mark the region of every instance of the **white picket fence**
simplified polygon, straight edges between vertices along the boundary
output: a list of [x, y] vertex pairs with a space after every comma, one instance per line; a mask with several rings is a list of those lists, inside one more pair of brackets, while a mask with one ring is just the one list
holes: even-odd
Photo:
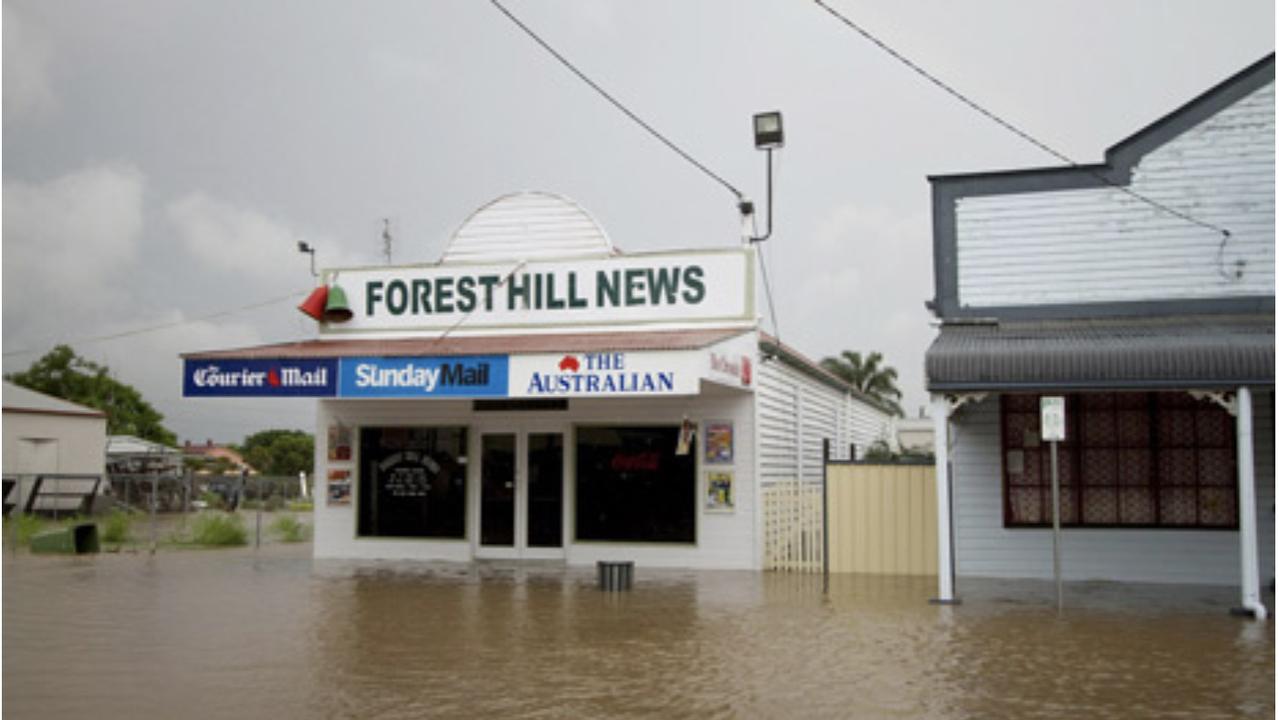
[[821, 572], [823, 559], [822, 524], [822, 487], [819, 483], [790, 481], [773, 484], [763, 487], [765, 542], [765, 569], [773, 571], [800, 572]]

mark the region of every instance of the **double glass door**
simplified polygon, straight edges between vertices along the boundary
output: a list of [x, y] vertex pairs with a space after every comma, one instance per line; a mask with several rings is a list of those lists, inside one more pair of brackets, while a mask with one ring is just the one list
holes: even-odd
[[560, 432], [541, 432], [525, 430], [496, 430], [480, 432], [479, 504], [479, 531], [478, 556], [498, 558], [563, 558], [564, 433]]

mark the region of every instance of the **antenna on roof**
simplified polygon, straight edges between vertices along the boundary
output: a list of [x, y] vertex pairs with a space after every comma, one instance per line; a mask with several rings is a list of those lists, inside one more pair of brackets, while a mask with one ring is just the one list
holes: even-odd
[[384, 227], [382, 235], [383, 243], [383, 253], [385, 256], [387, 265], [392, 265], [392, 243], [393, 239], [390, 230], [390, 222], [389, 218], [383, 218]]

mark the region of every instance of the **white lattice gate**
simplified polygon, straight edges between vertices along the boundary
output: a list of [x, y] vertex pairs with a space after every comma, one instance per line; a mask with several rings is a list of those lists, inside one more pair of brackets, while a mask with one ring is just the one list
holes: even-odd
[[765, 537], [765, 551], [764, 566], [766, 570], [797, 572], [821, 572], [823, 559], [822, 522], [822, 486], [816, 483], [791, 481], [765, 486], [763, 490]]

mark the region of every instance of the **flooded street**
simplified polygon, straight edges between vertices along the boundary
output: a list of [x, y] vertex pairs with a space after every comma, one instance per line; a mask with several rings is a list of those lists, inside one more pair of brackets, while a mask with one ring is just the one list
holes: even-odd
[[1274, 626], [1227, 616], [1233, 589], [1068, 585], [1066, 614], [1057, 617], [1050, 583], [959, 583], [964, 604], [950, 609], [928, 605], [934, 580], [833, 576], [829, 596], [823, 597], [820, 576], [638, 570], [632, 592], [609, 594], [595, 590], [593, 569], [425, 564], [313, 562], [307, 544], [236, 550], [109, 555], [80, 559], [3, 555], [3, 700], [5, 717], [183, 718], [512, 717], [1207, 718], [1274, 717]]

